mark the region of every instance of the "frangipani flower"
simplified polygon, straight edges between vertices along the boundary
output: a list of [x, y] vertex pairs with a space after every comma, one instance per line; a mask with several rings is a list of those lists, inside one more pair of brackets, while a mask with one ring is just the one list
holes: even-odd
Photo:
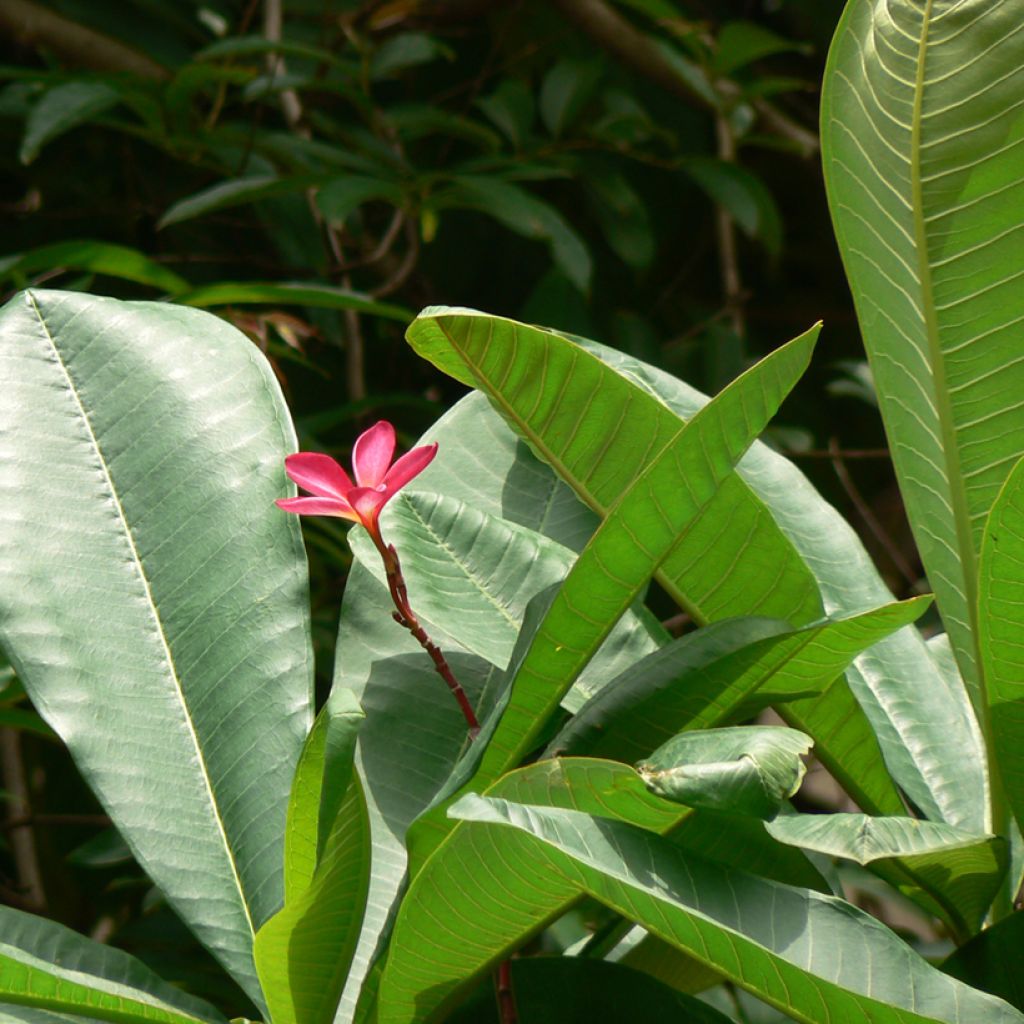
[[355, 483], [333, 457], [317, 453], [298, 453], [285, 458], [286, 471], [290, 479], [313, 496], [276, 500], [277, 507], [302, 515], [325, 515], [345, 518], [363, 525], [380, 548], [382, 544], [378, 521], [381, 510], [397, 491], [426, 468], [436, 455], [437, 444], [414, 448], [392, 464], [396, 441], [395, 428], [387, 421], [380, 421], [361, 435], [354, 444], [352, 459]]

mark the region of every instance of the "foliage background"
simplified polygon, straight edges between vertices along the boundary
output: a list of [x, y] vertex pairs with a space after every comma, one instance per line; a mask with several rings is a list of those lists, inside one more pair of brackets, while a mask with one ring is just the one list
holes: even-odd
[[[356, 430], [385, 416], [410, 444], [458, 395], [454, 385], [411, 356], [402, 337], [406, 321], [425, 304], [465, 305], [586, 335], [666, 368], [706, 391], [715, 391], [758, 357], [822, 318], [827, 327], [815, 366], [785, 408], [771, 440], [792, 454], [862, 533], [899, 596], [912, 593], [919, 571], [882, 447], [882, 431], [861, 373], [861, 341], [830, 228], [816, 150], [817, 85], [841, 0], [442, 0], [192, 2], [165, 0], [9, 0], [0, 9], [1, 288], [6, 295], [29, 283], [209, 306], [244, 330], [268, 353], [286, 389], [304, 446], [346, 458]], [[0, 683], [6, 821], [0, 836], [0, 898], [123, 946], [194, 990], [245, 1013], [243, 997], [210, 987], [227, 984], [151, 890], [14, 683]], [[304, 521], [312, 562], [318, 664], [328, 671], [347, 554], [342, 529], [323, 519]], [[300, 296], [280, 292], [284, 281], [309, 286]]]

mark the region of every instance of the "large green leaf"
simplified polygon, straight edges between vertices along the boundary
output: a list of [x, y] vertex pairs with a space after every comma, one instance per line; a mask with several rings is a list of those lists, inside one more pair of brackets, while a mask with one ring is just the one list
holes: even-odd
[[[574, 553], [536, 532], [516, 526], [447, 495], [408, 491], [391, 501], [381, 519], [382, 532], [400, 553], [411, 602], [434, 640], [443, 647], [448, 640], [504, 669], [512, 654], [529, 599], [566, 577], [574, 560]], [[616, 676], [624, 668], [656, 650], [669, 637], [652, 618], [639, 609], [624, 616], [580, 680], [580, 700]], [[356, 529], [348, 535], [352, 552], [383, 584], [385, 579], [380, 556], [365, 531]]]
[[175, 306], [117, 301], [55, 292], [19, 295], [0, 313], [0, 374], [6, 397], [0, 409], [0, 486], [6, 537], [0, 556], [0, 639], [37, 709], [62, 738], [139, 861], [179, 913], [254, 998], [260, 999], [251, 956], [254, 931], [280, 907], [283, 895], [281, 842], [291, 779], [309, 723], [311, 677], [306, 564], [297, 522], [272, 506], [286, 488], [282, 459], [296, 444], [278, 385], [262, 356], [243, 336], [217, 318]]
[[1024, 827], [1024, 655], [1020, 644], [1024, 624], [1024, 464], [1023, 460], [1017, 464], [995, 502], [985, 531], [980, 561], [979, 596], [979, 622], [981, 655], [985, 676], [992, 745], [1005, 797], [1019, 827]]
[[[850, 615], [893, 600], [852, 529], [789, 461], [756, 443], [661, 568], [657, 581], [700, 622], [741, 615], [770, 616], [803, 625], [820, 618], [823, 606], [830, 615]], [[923, 716], [918, 694], [929, 651], [916, 630], [903, 629], [859, 657], [846, 676], [873, 727], [889, 770], [917, 806], [930, 817], [983, 832], [987, 791], [978, 730], [961, 687], [935, 686]], [[577, 548], [594, 529], [595, 515], [569, 497], [568, 489], [501, 425], [479, 395], [465, 399], [437, 424], [431, 435], [451, 453], [444, 465], [433, 464], [422, 477], [423, 484], [543, 531]], [[609, 449], [604, 459], [571, 466], [534, 431], [524, 408], [499, 406], [512, 427], [563, 476], [588, 506], [602, 516], [636, 473], [636, 453], [670, 430], [677, 417], [689, 420], [707, 401], [706, 397], [672, 376], [614, 350], [576, 338], [617, 373], [610, 379], [597, 373], [585, 390], [592, 393], [598, 381], [628, 404], [630, 415], [618, 424], [622, 450]], [[485, 349], [497, 320], [464, 311], [472, 344], [450, 342], [427, 314], [410, 328], [410, 343], [446, 371], [493, 394], [491, 383], [472, 372], [474, 353]], [[865, 763], [873, 762], [869, 778], [885, 778], [871, 745], [848, 741], [849, 693], [843, 690], [819, 706], [802, 709], [814, 722], [790, 723], [815, 734], [818, 751], [837, 765], [853, 752], [858, 757], [846, 775], [863, 778]], [[899, 813], [899, 797], [891, 786], [885, 797], [861, 805], [878, 813]]]
[[[883, 640], [858, 657], [847, 673], [850, 688], [870, 721], [888, 767], [902, 789], [926, 816], [978, 832], [985, 830], [987, 790], [983, 745], [963, 684], [940, 665], [934, 665], [929, 649], [917, 629], [904, 629]], [[757, 443], [739, 464], [737, 476], [745, 486], [735, 488], [730, 498], [762, 504], [812, 577], [822, 605], [830, 616], [848, 615], [888, 603], [893, 599], [852, 528], [815, 490], [794, 464]], [[866, 760], [875, 760], [856, 739], [851, 745], [845, 723], [849, 713], [845, 688], [817, 705], [811, 703], [799, 709], [790, 706], [789, 724], [815, 735], [817, 755], [842, 766], [850, 755], [859, 755], [847, 766], [849, 776], [861, 775]], [[708, 399], [682, 381], [612, 349], [587, 343], [607, 363], [656, 395], [683, 419], [694, 416]], [[774, 564], [769, 553], [759, 551], [749, 566], [739, 561], [735, 570], [737, 588], [757, 585], [759, 558]], [[925, 706], [919, 697], [923, 678], [934, 680]], [[817, 617], [785, 616], [800, 626]], [[730, 614], [749, 614], [739, 607]]]
[[[505, 851], [501, 835], [457, 822], [413, 879], [398, 912], [382, 985], [384, 1005], [402, 991], [416, 990], [427, 1004], [481, 973], [494, 959], [509, 955], [548, 922], [564, 914], [581, 895], [579, 888], [527, 869], [521, 879], [529, 890], [527, 899], [508, 887], [495, 870], [503, 870]], [[568, 758], [539, 762], [505, 775], [488, 791], [492, 796], [580, 811], [661, 833], [671, 832], [673, 843], [704, 858], [749, 869], [793, 884], [825, 888], [823, 880], [805, 858], [787, 856], [784, 847], [769, 840], [760, 821], [696, 812], [651, 794], [635, 771], [620, 763], [584, 758]], [[481, 904], [473, 916], [473, 928], [488, 936], [484, 943], [467, 942], [454, 951], [446, 941], [435, 945], [435, 933], [456, 919], [450, 915], [453, 879], [462, 877], [456, 887]], [[433, 985], [448, 982], [435, 992]]]
[[358, 941], [368, 889], [371, 863], [370, 830], [361, 782], [354, 776], [337, 811], [316, 872], [308, 884], [259, 930], [255, 940], [255, 960], [274, 1024], [328, 1024], [333, 1020]]
[[825, 76], [821, 129], [827, 189], [837, 237], [852, 289], [903, 496], [917, 543], [977, 714], [983, 714], [976, 631], [977, 559], [985, 518], [1014, 462], [1024, 453], [1024, 432], [1017, 428], [1024, 372], [1018, 341], [1024, 306], [1019, 282], [1024, 271], [1024, 180], [1019, 169], [1024, 116], [1019, 100], [1024, 83], [1024, 43], [1018, 4], [996, 0], [935, 0], [895, 4], [872, 0], [851, 0], [836, 33]]
[[83, 937], [57, 923], [9, 908], [0, 906], [0, 1020], [8, 1008], [20, 1019], [25, 1019], [16, 1009], [23, 1007], [64, 1012], [101, 1020], [131, 1022], [157, 1021], [166, 1024], [195, 1024], [196, 1020], [216, 1024], [225, 1020], [213, 1007], [163, 981], [141, 962], [121, 951]]
[[[363, 927], [343, 996], [338, 1021], [351, 1020], [359, 990], [387, 924], [389, 912], [405, 876], [407, 863], [405, 836], [410, 823], [428, 806], [449, 776], [466, 741], [466, 726], [461, 712], [418, 643], [391, 619], [393, 608], [388, 590], [357, 560], [346, 582], [337, 646], [332, 702], [348, 691], [357, 698], [367, 716], [359, 735], [357, 761], [363, 781], [371, 832], [373, 866]], [[447, 661], [476, 706], [502, 675], [493, 665], [452, 642], [444, 646]], [[414, 608], [417, 594], [410, 592]]]
[[[602, 518], [632, 482], [640, 467], [681, 428], [681, 418], [630, 375], [615, 371], [581, 348], [561, 349], [572, 370], [555, 384], [550, 367], [538, 375], [542, 352], [558, 349], [559, 336], [547, 331], [466, 310], [424, 310], [406, 334], [413, 349], [447, 373], [483, 392], [517, 433]], [[821, 605], [811, 574], [764, 507], [745, 498], [743, 486], [730, 477], [660, 568], [657, 579], [699, 623], [738, 614], [771, 617], [802, 624], [821, 616]], [[490, 498], [509, 506], [508, 517], [519, 521], [529, 501], [519, 497], [535, 477], [517, 451], [505, 485]], [[491, 462], [494, 428], [476, 437], [475, 432], [462, 437], [460, 448], [473, 450], [479, 462]], [[736, 573], [731, 567], [758, 564], [758, 572]], [[532, 401], [539, 388], [547, 395], [542, 407]], [[559, 500], [559, 518], [568, 518], [568, 508]], [[516, 390], [519, 381], [533, 386]]]
[[966, 936], [976, 931], [1001, 881], [1007, 865], [1007, 847], [1005, 841], [995, 835], [977, 836], [941, 823], [933, 823], [905, 817], [871, 817], [861, 814], [784, 815], [765, 825], [769, 834], [781, 842], [852, 860], [863, 865], [876, 864], [881, 875], [897, 884], [908, 881], [921, 886], [938, 901], [941, 910], [960, 935]]
[[[730, 385], [696, 417], [632, 459], [643, 470], [624, 491], [585, 548], [551, 604], [527, 653], [512, 675], [510, 699], [483, 756], [479, 774], [487, 783], [515, 765], [535, 745], [553, 710], [625, 610], [713, 496], [718, 485], [763, 427], [807, 364], [818, 331], [814, 329], [775, 352]], [[587, 414], [596, 394], [591, 390], [583, 406], [574, 403], [576, 388], [587, 385], [588, 371], [602, 373], [601, 363], [570, 342], [545, 332], [523, 332], [511, 321], [495, 321], [496, 344], [488, 343], [480, 352], [479, 375], [501, 380], [499, 396], [531, 408], [530, 420], [563, 440], [567, 464], [605, 459], [619, 424], [630, 417], [628, 408], [608, 403], [603, 416]], [[445, 317], [444, 331], [473, 340], [472, 318]]]
[[[678, 850], [662, 838], [627, 825], [565, 810], [522, 805], [470, 794], [451, 810], [461, 818], [507, 830], [501, 867], [508, 908], [530, 901], [534, 886], [580, 888], [721, 972], [724, 976], [798, 1020], [812, 1022], [894, 1022], [1019, 1023], [1024, 1017], [1004, 1002], [956, 982], [928, 964], [877, 920], [837, 898], [783, 885], [726, 868]], [[443, 890], [459, 928], [436, 927], [431, 935], [438, 962], [455, 945], [485, 945], [490, 924], [477, 925], [481, 890], [455, 884]], [[430, 1006], [440, 1004], [451, 987], [440, 984], [426, 993], [391, 990], [385, 1004], [387, 973], [381, 991], [381, 1021], [425, 1020]]]
[[[637, 663], [589, 701], [548, 746], [549, 751], [580, 753], [633, 761], [680, 730], [713, 727], [729, 717], [749, 694], [766, 685], [779, 694], [824, 691], [857, 654], [914, 619], [926, 608], [929, 600], [920, 598], [842, 619], [831, 620], [793, 632], [770, 620], [740, 619], [714, 623], [681, 638]], [[842, 766], [857, 764], [860, 770], [843, 781], [856, 795], [899, 812], [902, 808], [877, 755], [859, 760], [853, 751], [835, 769], [846, 776]], [[876, 742], [865, 719], [854, 704], [843, 727], [872, 753]], [[835, 702], [839, 688], [830, 691], [829, 699]]]

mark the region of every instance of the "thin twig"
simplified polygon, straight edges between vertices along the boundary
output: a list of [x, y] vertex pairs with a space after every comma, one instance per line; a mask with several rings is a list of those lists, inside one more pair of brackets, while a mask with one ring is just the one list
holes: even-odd
[[[731, 329], [736, 336], [741, 338], [745, 336], [744, 294], [738, 258], [735, 223], [730, 211], [719, 203], [716, 208], [716, 232], [718, 244], [719, 269], [724, 301]], [[737, 154], [735, 139], [727, 117], [721, 113], [717, 113], [715, 120], [718, 159], [728, 163], [735, 163]]]
[[400, 288], [412, 273], [416, 266], [419, 254], [419, 238], [416, 226], [410, 219], [405, 222], [406, 250], [404, 255], [393, 273], [390, 277], [370, 291], [370, 295], [375, 298], [382, 298], [392, 294]]
[[457, 701], [468, 726], [470, 738], [475, 740], [480, 730], [480, 725], [466, 693], [455, 677], [442, 651], [429, 637], [410, 605], [406, 585], [397, 552], [393, 545], [386, 545], [381, 537], [371, 532], [371, 536], [383, 560], [389, 589], [396, 610], [393, 616], [396, 621], [410, 632], [430, 656], [438, 673], [442, 677]]

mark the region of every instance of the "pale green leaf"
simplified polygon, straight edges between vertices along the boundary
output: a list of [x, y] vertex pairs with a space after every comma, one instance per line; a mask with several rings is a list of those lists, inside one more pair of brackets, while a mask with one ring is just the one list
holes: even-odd
[[260, 996], [250, 955], [255, 931], [282, 904], [282, 841], [291, 778], [309, 725], [312, 674], [306, 566], [297, 520], [274, 509], [273, 500], [288, 492], [282, 459], [297, 446], [277, 381], [257, 348], [219, 318], [167, 304], [130, 303], [59, 292], [32, 292], [17, 297], [0, 312], [0, 376], [6, 388], [0, 415], [0, 500], [6, 540], [0, 555], [0, 639], [35, 708], [66, 742], [82, 772], [139, 861], [179, 914], [256, 1001]]
[[[673, 848], [666, 840], [630, 826], [560, 809], [556, 810], [469, 795], [451, 810], [461, 818], [511, 831], [504, 844], [503, 874], [518, 900], [528, 900], [535, 888], [579, 887], [671, 943], [706, 962], [736, 984], [798, 1020], [915, 1024], [939, 1021], [951, 1024], [1019, 1024], [1024, 1016], [1000, 1000], [956, 982], [928, 964], [877, 920], [838, 898], [782, 885], [729, 869]], [[460, 932], [435, 929], [438, 961], [453, 942], [486, 943], [486, 930], [470, 924], [480, 892], [449, 892], [452, 913], [459, 912]], [[394, 990], [394, 1004], [386, 1004], [382, 985], [381, 1009], [394, 1007], [393, 1015], [381, 1015], [381, 1024], [390, 1024], [418, 996], [416, 1019], [422, 1019], [426, 993]], [[432, 986], [429, 999], [437, 1006], [454, 984]]]
[[1024, 36], [1016, 3], [987, 0], [945, 0], [892, 4], [854, 0], [846, 8], [829, 55], [822, 105], [822, 140], [827, 190], [838, 242], [850, 281], [909, 520], [977, 715], [984, 715], [977, 650], [977, 560], [985, 518], [1012, 466], [1024, 452], [1024, 432], [1017, 428], [1024, 375], [1018, 340], [1024, 309], [1020, 281], [1024, 271], [1024, 186], [1019, 154], [1024, 136]]
[[[49, 1011], [80, 1015], [93, 1019], [126, 1022], [156, 1021], [166, 1024], [224, 1023], [224, 1019], [212, 1006], [163, 981], [144, 964], [122, 951], [86, 938], [57, 923], [7, 907], [0, 907], [0, 1020], [8, 1010], [17, 1020], [46, 1019]], [[29, 1009], [28, 1016], [18, 1011]]]
[[691, 807], [734, 812], [767, 819], [773, 817], [784, 803], [797, 792], [807, 769], [803, 759], [814, 745], [810, 737], [791, 729], [775, 726], [743, 726], [685, 732], [665, 743], [636, 767], [648, 788], [656, 794]]

